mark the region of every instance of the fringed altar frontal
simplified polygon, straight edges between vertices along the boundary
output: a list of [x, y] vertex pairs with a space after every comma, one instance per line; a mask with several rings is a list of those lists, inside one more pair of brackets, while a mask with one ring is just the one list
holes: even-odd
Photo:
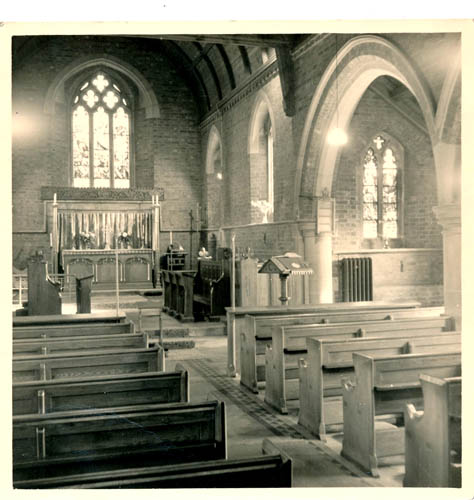
[[66, 274], [70, 279], [93, 274], [93, 289], [110, 290], [115, 288], [118, 274], [119, 287], [123, 290], [154, 288], [158, 280], [159, 253], [159, 234], [160, 206], [158, 196], [150, 193], [150, 201], [145, 199], [120, 201], [103, 199], [97, 200], [60, 200], [54, 195], [51, 214], [53, 258], [57, 265], [58, 271]]

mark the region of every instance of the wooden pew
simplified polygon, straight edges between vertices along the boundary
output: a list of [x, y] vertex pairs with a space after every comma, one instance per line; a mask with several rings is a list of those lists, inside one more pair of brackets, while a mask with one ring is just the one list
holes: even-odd
[[120, 323], [126, 321], [126, 314], [122, 311], [118, 312], [114, 311], [109, 312], [76, 314], [71, 314], [37, 315], [13, 317], [13, 326], [29, 326], [63, 324], [74, 324], [99, 322], [104, 323]]
[[[246, 317], [246, 331], [241, 334], [241, 384], [245, 386], [254, 392], [258, 392], [258, 383], [265, 381], [265, 363], [264, 358], [266, 347], [272, 345], [272, 335], [277, 327], [286, 327], [290, 336], [290, 331], [293, 326], [297, 335], [301, 332], [302, 336], [308, 336], [313, 330], [315, 335], [320, 333], [322, 328], [329, 327], [328, 332], [346, 334], [348, 327], [353, 336], [363, 336], [359, 331], [365, 328], [368, 335], [371, 331], [388, 330], [394, 330], [398, 321], [407, 321], [397, 328], [403, 329], [408, 328], [414, 330], [422, 327], [420, 322], [426, 322], [434, 327], [436, 323], [443, 324], [447, 322], [446, 329], [454, 330], [454, 320], [444, 316], [425, 317], [426, 312], [422, 310], [419, 317], [413, 312], [406, 314], [405, 310], [399, 313], [395, 312], [387, 314], [385, 310], [380, 316], [375, 312], [366, 312], [345, 314], [323, 315], [303, 315], [275, 318], [261, 319], [250, 316]], [[305, 349], [305, 343], [303, 339], [301, 349]], [[408, 324], [409, 320], [414, 324]], [[421, 326], [415, 326], [418, 322]]]
[[151, 341], [147, 334], [134, 334], [79, 336], [75, 336], [70, 338], [64, 337], [45, 338], [35, 339], [15, 340], [12, 345], [13, 353], [13, 359], [20, 355], [27, 355], [66, 354], [72, 351], [85, 351], [99, 349], [108, 349], [143, 348], [148, 347]]
[[104, 472], [78, 474], [52, 478], [17, 481], [13, 484], [14, 488], [25, 489], [66, 488], [84, 489], [165, 488], [290, 488], [292, 484], [292, 460], [283, 455], [266, 455], [240, 459], [228, 459], [189, 463], [176, 465], [152, 466]]
[[[371, 302], [337, 303], [333, 304], [314, 304], [294, 306], [256, 306], [227, 307], [225, 309], [226, 313], [227, 333], [227, 370], [228, 376], [235, 377], [239, 373], [240, 365], [239, 361], [240, 349], [240, 338], [241, 334], [244, 330], [245, 318], [248, 315], [263, 317], [264, 316], [287, 315], [307, 313], [341, 312], [360, 311], [373, 311], [383, 309], [397, 310], [419, 308], [420, 302], [391, 302], [373, 301]], [[437, 308], [441, 310], [440, 314], [444, 313], [444, 308]]]
[[[287, 378], [294, 388], [291, 399], [298, 399], [299, 360], [307, 357], [306, 340], [313, 335], [320, 339], [352, 339], [358, 337], [392, 337], [400, 335], [408, 335], [412, 338], [429, 335], [437, 335], [451, 326], [451, 318], [445, 316], [437, 318], [421, 318], [384, 321], [376, 321], [361, 323], [342, 323], [338, 325], [306, 325], [287, 327], [275, 327], [272, 336], [272, 345], [267, 345], [265, 357], [265, 401], [283, 413], [287, 413], [286, 400], [291, 398], [287, 396]], [[457, 346], [460, 348], [460, 338]]]
[[96, 410], [79, 410], [49, 414], [13, 416], [13, 481], [51, 477], [94, 471], [110, 471], [116, 469], [136, 468], [145, 466], [222, 459], [226, 458], [226, 428], [224, 402], [211, 401], [197, 404], [190, 403], [156, 404], [118, 407]]
[[[399, 337], [389, 338], [362, 338], [351, 340], [339, 340], [319, 339], [311, 337], [306, 339], [307, 353], [306, 359], [299, 359], [299, 423], [322, 440], [326, 440], [327, 425], [342, 424], [342, 393], [341, 382], [342, 378], [353, 378], [353, 365], [352, 354], [356, 352], [371, 356], [383, 356], [400, 354], [437, 352], [460, 351], [461, 347], [461, 332], [443, 332], [435, 335], [412, 337], [409, 331], [402, 333]], [[290, 399], [292, 395], [290, 382], [288, 379], [283, 387], [284, 391], [283, 398]]]
[[344, 433], [341, 455], [356, 463], [375, 477], [379, 476], [378, 469], [379, 459], [387, 456], [403, 455], [405, 451], [404, 429], [396, 427], [376, 430], [376, 416], [390, 414], [403, 415], [407, 404], [413, 404], [421, 409], [424, 405], [419, 377], [422, 373], [440, 378], [461, 376], [461, 352], [441, 354], [411, 354], [376, 358], [357, 353], [353, 354], [355, 380], [342, 380]]
[[183, 370], [172, 372], [157, 372], [100, 376], [92, 378], [65, 379], [45, 381], [18, 382], [13, 384], [13, 415], [23, 415], [37, 413], [46, 413], [93, 408], [105, 408], [118, 406], [157, 403], [189, 402], [189, 384], [188, 373]]
[[447, 378], [442, 379], [422, 374], [420, 378], [423, 393], [424, 411], [417, 411], [413, 404], [408, 404], [405, 410], [405, 473], [403, 485], [407, 487], [448, 487], [457, 488], [461, 487], [461, 377]]
[[165, 367], [164, 349], [159, 345], [152, 348], [132, 349], [113, 349], [90, 351], [74, 351], [67, 354], [52, 354], [41, 356], [18, 356], [13, 362], [13, 382], [36, 380], [49, 380], [65, 378], [89, 377], [125, 373], [141, 373], [157, 371], [164, 371]]
[[93, 322], [81, 324], [53, 325], [36, 325], [28, 327], [13, 327], [13, 340], [46, 338], [61, 337], [83, 336], [98, 335], [111, 335], [133, 333], [135, 332], [135, 327], [132, 321], [126, 321], [121, 323]]

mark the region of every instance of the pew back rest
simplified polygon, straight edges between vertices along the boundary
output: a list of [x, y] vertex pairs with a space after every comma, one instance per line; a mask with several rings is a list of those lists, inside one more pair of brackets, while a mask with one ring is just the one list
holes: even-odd
[[97, 323], [120, 323], [126, 321], [126, 314], [122, 311], [117, 312], [113, 311], [108, 312], [75, 314], [47, 315], [35, 315], [20, 317], [13, 317], [13, 327], [38, 326], [46, 326], [72, 324]]
[[124, 452], [135, 450], [155, 449], [166, 455], [172, 451], [173, 447], [188, 446], [192, 444], [210, 444], [216, 451], [214, 458], [226, 458], [226, 444], [225, 409], [223, 402], [212, 401], [198, 404], [180, 403], [166, 405], [156, 404], [118, 407], [98, 410], [82, 410], [59, 412], [53, 414], [13, 416], [13, 464], [17, 464], [44, 461], [49, 458], [64, 461], [83, 461], [98, 454]]
[[74, 351], [67, 354], [52, 354], [41, 356], [18, 356], [13, 362], [13, 381], [44, 380], [79, 377], [91, 377], [99, 375], [109, 375], [123, 373], [130, 373], [164, 371], [164, 349], [158, 345], [150, 348], [134, 349], [113, 349], [90, 351]]
[[13, 384], [13, 415], [23, 415], [37, 413], [44, 413], [91, 408], [104, 408], [117, 406], [162, 403], [189, 402], [189, 380], [187, 371], [178, 371], [174, 372], [152, 372], [144, 374], [125, 374], [70, 380], [64, 379], [60, 380], [19, 382]]
[[455, 352], [451, 353], [421, 354], [410, 354], [395, 356], [374, 357], [353, 352], [353, 360], [356, 380], [363, 379], [369, 381], [371, 389], [382, 391], [408, 387], [420, 387], [419, 377], [421, 373], [443, 378], [450, 377], [456, 377], [461, 375], [461, 352]]
[[402, 336], [405, 332], [410, 332], [412, 336], [423, 336], [427, 334], [444, 331], [451, 331], [453, 324], [452, 318], [448, 316], [430, 318], [406, 318], [394, 320], [378, 320], [361, 322], [359, 321], [325, 325], [320, 324], [292, 325], [272, 328], [272, 340], [274, 340], [274, 335], [283, 335], [283, 348], [306, 349], [306, 338], [312, 335], [322, 337], [326, 336], [335, 339], [339, 336], [342, 340], [348, 336], [357, 337], [390, 337], [395, 335], [399, 332]]
[[395, 337], [369, 337], [350, 340], [336, 340], [311, 337], [306, 338], [306, 343], [308, 354], [308, 360], [317, 360], [317, 364], [323, 368], [353, 367], [352, 353], [356, 352], [375, 357], [414, 353], [461, 351], [461, 332], [441, 332], [437, 334], [417, 337], [410, 336], [411, 331], [406, 331]]
[[196, 462], [176, 465], [152, 466], [140, 468], [81, 474], [52, 478], [27, 480], [14, 482], [14, 487], [22, 489], [61, 488], [155, 488], [237, 488], [243, 485], [247, 488], [268, 487], [292, 487], [292, 464], [290, 459], [281, 455], [265, 455], [251, 458], [218, 460], [205, 462]]
[[19, 355], [27, 355], [61, 353], [72, 351], [77, 351], [97, 349], [102, 349], [141, 348], [147, 347], [149, 340], [146, 334], [135, 334], [131, 334], [80, 336], [75, 336], [71, 338], [58, 337], [35, 339], [23, 339], [14, 341], [12, 347], [14, 356]]
[[[259, 338], [270, 338], [273, 327], [278, 326], [287, 326], [305, 324], [323, 324], [327, 326], [334, 325], [341, 323], [363, 323], [379, 321], [403, 320], [445, 317], [440, 312], [440, 308], [421, 308], [396, 311], [387, 310], [373, 311], [359, 311], [345, 312], [309, 313], [263, 317], [248, 315], [246, 317], [246, 326], [245, 331]], [[450, 323], [450, 329], [454, 328], [453, 323]]]
[[135, 327], [133, 322], [127, 320], [119, 323], [107, 323], [99, 322], [93, 323], [57, 325], [39, 325], [28, 327], [13, 327], [13, 340], [43, 338], [66, 337], [80, 336], [101, 335], [113, 335], [125, 333], [135, 333]]

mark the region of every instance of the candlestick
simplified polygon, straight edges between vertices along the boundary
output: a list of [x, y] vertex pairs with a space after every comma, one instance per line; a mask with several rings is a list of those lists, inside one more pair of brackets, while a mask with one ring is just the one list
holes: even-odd
[[170, 232], [170, 245], [174, 244], [173, 243], [173, 235], [171, 230]]
[[50, 246], [52, 249], [53, 245], [52, 233], [49, 233], [50, 241]]
[[53, 198], [53, 203], [56, 204], [57, 202], [57, 195], [55, 192]]

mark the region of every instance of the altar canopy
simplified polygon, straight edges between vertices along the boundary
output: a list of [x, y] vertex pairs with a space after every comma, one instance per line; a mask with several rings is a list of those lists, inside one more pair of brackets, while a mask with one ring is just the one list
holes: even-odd
[[82, 211], [60, 212], [58, 218], [59, 251], [64, 250], [101, 249], [129, 248], [136, 249], [152, 248], [153, 236], [153, 215], [151, 210], [116, 212]]

